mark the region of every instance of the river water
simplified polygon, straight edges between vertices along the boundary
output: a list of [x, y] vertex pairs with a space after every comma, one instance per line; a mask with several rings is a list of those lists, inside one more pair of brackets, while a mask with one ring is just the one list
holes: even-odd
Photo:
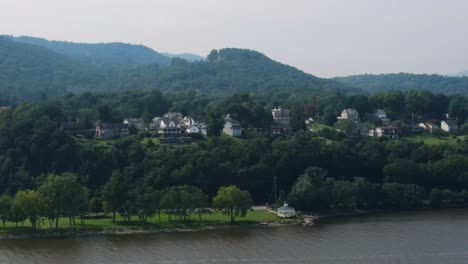
[[309, 227], [296, 226], [274, 227], [236, 228], [225, 230], [108, 236], [82, 237], [59, 239], [0, 239], [0, 263], [43, 263], [52, 264], [97, 263], [110, 264], [129, 263], [160, 264], [209, 263], [338, 263], [399, 263], [418, 263], [433, 264], [468, 263], [468, 209], [378, 215], [335, 219], [327, 223]]

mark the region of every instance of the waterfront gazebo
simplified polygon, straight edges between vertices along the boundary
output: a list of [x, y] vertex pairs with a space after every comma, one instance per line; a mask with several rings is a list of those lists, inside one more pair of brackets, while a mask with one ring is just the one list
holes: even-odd
[[286, 203], [285, 201], [283, 206], [278, 208], [277, 211], [278, 216], [284, 218], [291, 218], [296, 216], [296, 212], [294, 208], [289, 206], [287, 202]]

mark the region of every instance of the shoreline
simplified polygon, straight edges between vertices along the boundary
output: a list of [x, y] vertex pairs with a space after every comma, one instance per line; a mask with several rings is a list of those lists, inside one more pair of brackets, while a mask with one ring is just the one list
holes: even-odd
[[126, 235], [151, 234], [185, 232], [195, 232], [217, 230], [222, 230], [242, 228], [262, 228], [260, 227], [268, 228], [289, 226], [296, 225], [300, 225], [301, 221], [293, 221], [288, 223], [280, 222], [270, 222], [248, 223], [224, 224], [195, 226], [179, 227], [170, 228], [166, 227], [158, 228], [159, 227], [147, 228], [143, 228], [135, 226], [128, 226], [128, 228], [103, 230], [95, 230], [95, 231], [87, 229], [79, 230], [67, 230], [66, 228], [58, 231], [54, 230], [41, 230], [44, 232], [38, 232], [34, 233], [28, 232], [6, 233], [0, 234], [0, 240], [15, 239], [56, 239], [80, 237], [101, 236], [122, 236]]
[[197, 232], [217, 230], [224, 230], [242, 228], [271, 228], [293, 226], [311, 227], [316, 225], [327, 224], [327, 221], [331, 221], [343, 218], [364, 217], [370, 217], [374, 215], [379, 215], [405, 213], [414, 213], [428, 211], [438, 211], [462, 209], [468, 209], [467, 207], [451, 207], [447, 208], [421, 208], [401, 210], [380, 210], [330, 213], [316, 214], [311, 214], [303, 213], [300, 217], [290, 220], [278, 219], [278, 221], [248, 222], [240, 222], [233, 224], [224, 223], [214, 224], [203, 224], [181, 225], [170, 227], [165, 226], [161, 227], [149, 226], [144, 227], [140, 226], [130, 226], [113, 229], [113, 228], [97, 230], [79, 227], [75, 229], [66, 227], [58, 230], [48, 229], [37, 232], [24, 231], [0, 233], [0, 240], [15, 239], [56, 239], [82, 237], [101, 236], [116, 236], [165, 233], [184, 232]]
[[427, 212], [434, 211], [440, 211], [462, 209], [467, 209], [468, 211], [468, 206], [454, 206], [453, 207], [431, 208], [427, 207], [427, 208], [400, 209], [390, 210], [386, 209], [378, 210], [362, 211], [348, 212], [344, 212], [317, 214], [313, 214], [309, 215], [305, 214], [303, 218], [309, 217], [311, 224], [326, 224], [326, 220], [334, 220], [342, 218], [364, 217], [378, 215], [394, 214], [407, 213]]

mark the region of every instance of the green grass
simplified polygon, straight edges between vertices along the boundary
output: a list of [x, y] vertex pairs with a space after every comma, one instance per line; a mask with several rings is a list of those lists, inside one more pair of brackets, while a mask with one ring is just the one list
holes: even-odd
[[[70, 226], [68, 218], [59, 218], [59, 230], [51, 227], [48, 220], [43, 221], [36, 232], [39, 233], [52, 233], [83, 232], [115, 231], [136, 230], [160, 230], [183, 229], [195, 229], [199, 228], [223, 225], [229, 224], [229, 217], [217, 212], [215, 213], [202, 215], [201, 222], [198, 215], [193, 215], [189, 222], [183, 222], [169, 221], [167, 214], [161, 214], [161, 221], [159, 221], [157, 215], [150, 218], [144, 223], [140, 222], [135, 215], [130, 222], [125, 222], [118, 214], [114, 224], [110, 215], [105, 216], [101, 216], [97, 218], [91, 217], [85, 220], [84, 224], [80, 224], [80, 220], [76, 218], [76, 225]], [[268, 211], [254, 211], [247, 213], [246, 217], [241, 217], [236, 219], [236, 224], [258, 224], [264, 222], [287, 222], [292, 220], [286, 220], [279, 218], [275, 214]], [[7, 222], [6, 228], [0, 227], [0, 234], [28, 234], [33, 232], [28, 220], [23, 223], [19, 223], [17, 228], [13, 222]]]
[[155, 145], [160, 143], [159, 139], [155, 138], [147, 137], [149, 138], [146, 138], [142, 139], [141, 143], [146, 144], [150, 141], [154, 144], [155, 144]]
[[404, 137], [402, 138], [410, 142], [425, 142], [423, 143], [429, 145], [448, 144], [457, 144], [457, 139], [463, 140], [464, 138], [465, 137], [461, 136], [454, 138], [451, 136], [444, 137], [428, 135], [416, 135], [418, 136], [414, 136]]
[[308, 127], [311, 128], [315, 131], [320, 131], [326, 128], [333, 130], [335, 130], [335, 128], [331, 126], [326, 125], [321, 123], [318, 123], [314, 122], [313, 124]]

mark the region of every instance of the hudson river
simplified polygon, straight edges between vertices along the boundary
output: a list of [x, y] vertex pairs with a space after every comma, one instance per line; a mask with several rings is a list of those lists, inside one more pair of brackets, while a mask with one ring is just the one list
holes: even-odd
[[312, 227], [295, 226], [238, 228], [208, 231], [106, 236], [93, 236], [59, 239], [0, 239], [0, 263], [27, 264], [31, 263], [64, 264], [87, 263], [117, 264], [122, 263], [163, 264], [204, 263], [346, 263], [405, 263], [444, 264], [457, 263], [464, 264], [468, 263], [468, 209], [378, 215], [335, 219]]

